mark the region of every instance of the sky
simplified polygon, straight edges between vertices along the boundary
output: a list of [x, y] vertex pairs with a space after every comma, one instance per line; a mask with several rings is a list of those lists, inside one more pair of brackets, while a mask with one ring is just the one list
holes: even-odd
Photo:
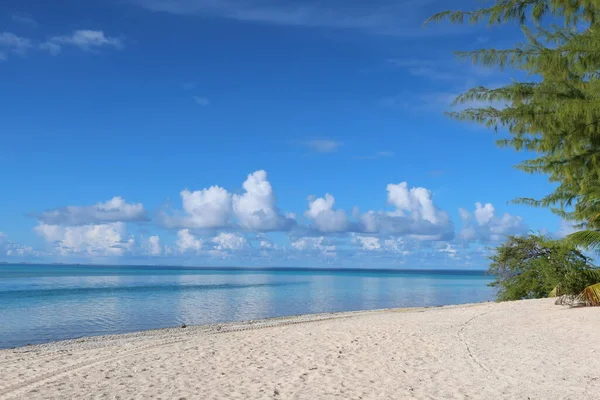
[[447, 118], [455, 96], [476, 85], [495, 87], [521, 77], [518, 72], [485, 68], [456, 58], [452, 51], [508, 46], [522, 39], [518, 26], [495, 27], [440, 24], [422, 26], [426, 18], [444, 9], [471, 9], [483, 3], [469, 0], [107, 0], [71, 1], [4, 0], [0, 5], [0, 179], [0, 261], [126, 264], [395, 268], [487, 268], [487, 255], [508, 236], [540, 231], [559, 238], [573, 229], [548, 211], [510, 203], [516, 197], [541, 197], [553, 189], [546, 177], [524, 174], [513, 167], [529, 155], [495, 147], [495, 140], [507, 134]]

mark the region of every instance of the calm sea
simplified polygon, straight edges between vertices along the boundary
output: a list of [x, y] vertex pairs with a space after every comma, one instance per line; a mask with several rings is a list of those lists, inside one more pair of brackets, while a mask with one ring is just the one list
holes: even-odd
[[121, 333], [174, 326], [223, 322], [312, 313], [363, 310], [394, 307], [432, 306], [485, 301], [494, 298], [494, 289], [486, 286], [492, 279], [478, 271], [434, 271], [400, 270], [396, 271], [354, 270], [276, 269], [251, 270], [157, 267], [58, 266], [54, 265], [0, 265], [0, 348], [5, 348], [85, 336]]

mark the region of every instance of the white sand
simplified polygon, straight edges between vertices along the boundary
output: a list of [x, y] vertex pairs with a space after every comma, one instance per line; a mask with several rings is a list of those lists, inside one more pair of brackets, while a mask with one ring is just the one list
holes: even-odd
[[551, 299], [425, 309], [399, 310], [300, 317], [220, 326], [180, 328], [65, 342], [0, 351], [0, 398], [107, 399], [396, 399], [600, 399], [600, 308], [572, 309], [554, 305]]

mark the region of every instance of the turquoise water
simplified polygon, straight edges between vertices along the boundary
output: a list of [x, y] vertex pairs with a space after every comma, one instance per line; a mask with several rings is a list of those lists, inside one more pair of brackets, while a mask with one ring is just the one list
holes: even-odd
[[409, 271], [274, 269], [262, 270], [206, 269], [163, 267], [121, 267], [30, 265], [0, 265], [0, 348], [5, 348], [92, 335], [101, 335], [175, 326], [223, 322], [312, 313], [363, 310], [393, 307], [432, 306], [492, 300], [495, 291], [487, 285], [492, 279], [478, 271]]

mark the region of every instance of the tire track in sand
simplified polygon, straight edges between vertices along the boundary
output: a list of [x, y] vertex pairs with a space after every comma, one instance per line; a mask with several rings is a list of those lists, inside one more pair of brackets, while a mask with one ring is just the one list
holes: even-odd
[[242, 331], [263, 329], [267, 328], [308, 323], [351, 318], [359, 315], [371, 313], [370, 311], [361, 311], [359, 312], [351, 312], [333, 316], [319, 317], [312, 316], [308, 318], [304, 316], [274, 318], [269, 320], [244, 322], [242, 323], [232, 323], [210, 326], [203, 330], [184, 335], [184, 337], [153, 344], [123, 351], [119, 353], [84, 361], [66, 366], [0, 389], [0, 398], [5, 398], [15, 392], [27, 389], [32, 389], [44, 383], [53, 379], [70, 373], [80, 369], [130, 356], [160, 347], [182, 342], [189, 340], [194, 335], [199, 335], [204, 334], [211, 335]]

